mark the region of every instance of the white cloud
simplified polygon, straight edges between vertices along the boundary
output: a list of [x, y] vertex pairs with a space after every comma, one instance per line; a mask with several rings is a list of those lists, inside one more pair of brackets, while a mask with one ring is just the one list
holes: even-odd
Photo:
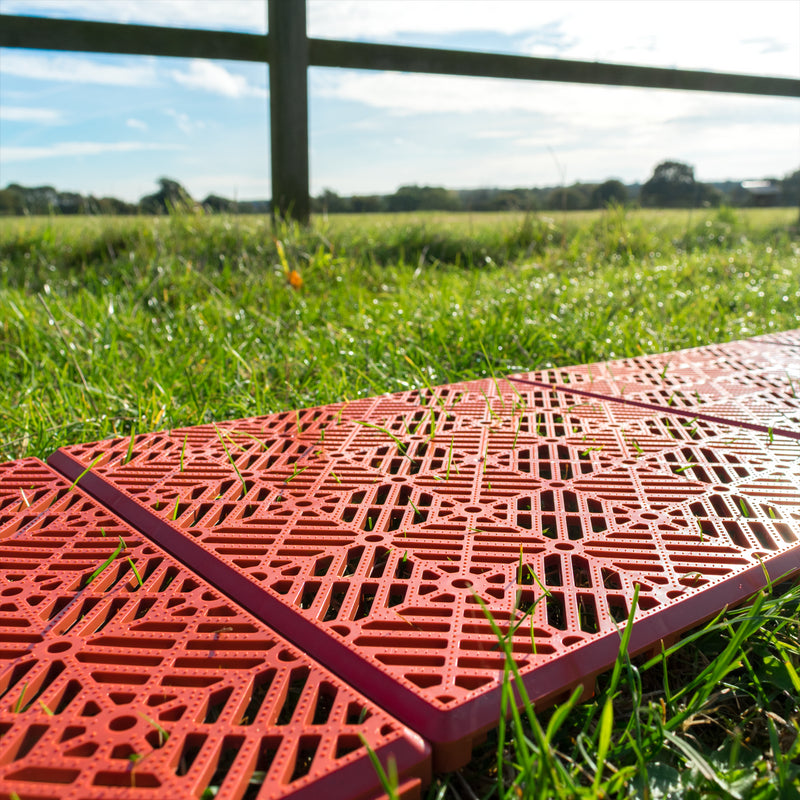
[[58, 55], [54, 56], [24, 53], [13, 50], [5, 50], [0, 61], [0, 72], [33, 80], [129, 86], [148, 86], [156, 83], [156, 75], [153, 59], [139, 57], [126, 64], [121, 65], [104, 63], [82, 57], [67, 55]]
[[522, 131], [518, 129], [488, 129], [490, 130], [475, 131], [470, 134], [472, 138], [482, 140], [493, 140], [512, 139], [517, 138], [523, 135]]
[[750, 0], [727, 0], [723, 8], [718, 0], [632, 2], [628, 0], [570, 0], [494, 0], [490, 2], [448, 0], [310, 0], [308, 19], [310, 36], [411, 43], [415, 34], [427, 37], [463, 33], [494, 33], [518, 39], [514, 51], [534, 55], [697, 69], [796, 76], [800, 73], [800, 4], [778, 0], [761, 0], [757, 6]]
[[[609, 87], [526, 81], [516, 81], [390, 73], [343, 72], [329, 73], [316, 82], [317, 92], [324, 97], [358, 103], [397, 116], [408, 117], [423, 115], [431, 117], [431, 123], [456, 115], [471, 122], [470, 115], [489, 115], [493, 126], [486, 129], [484, 119], [474, 132], [465, 131], [465, 136], [475, 139], [516, 139], [517, 144], [532, 147], [558, 143], [562, 146], [591, 145], [594, 139], [625, 138], [632, 142], [643, 137], [667, 139], [679, 127], [697, 136], [710, 136], [716, 120], [766, 122], [783, 129], [785, 135], [795, 131], [800, 120], [794, 100], [619, 87]], [[530, 134], [519, 132], [522, 121], [529, 126]]]
[[193, 59], [186, 70], [173, 70], [169, 73], [175, 81], [186, 88], [205, 90], [217, 94], [232, 98], [247, 97], [266, 97], [267, 93], [265, 89], [251, 85], [244, 76], [230, 72], [218, 63], [203, 59]]
[[126, 120], [126, 126], [136, 130], [145, 131], [149, 130], [147, 123], [139, 119], [134, 118], [130, 118]]
[[46, 124], [58, 124], [62, 119], [62, 115], [60, 111], [47, 108], [17, 107], [13, 106], [0, 106], [0, 120], [15, 122], [26, 122]]
[[188, 27], [194, 28], [266, 32], [266, 4], [265, 0], [166, 0], [64, 0], [3, 0], [3, 14], [31, 14], [58, 18], [89, 19], [112, 22]]
[[6, 163], [35, 160], [47, 158], [62, 158], [92, 156], [101, 154], [153, 150], [172, 150], [181, 149], [177, 145], [125, 141], [121, 142], [62, 142], [51, 145], [41, 146], [15, 147], [5, 147], [0, 150], [0, 158]]
[[188, 114], [171, 109], [166, 109], [164, 113], [171, 117], [175, 122], [177, 126], [183, 133], [188, 135], [194, 133], [194, 131], [205, 128], [205, 123], [199, 120], [193, 121]]
[[494, 0], [490, 2], [465, 2], [461, 0], [337, 0], [311, 0], [308, 5], [308, 21], [309, 35], [317, 37], [391, 40], [408, 33], [440, 34], [452, 32], [496, 31], [505, 34], [516, 34], [534, 30], [541, 24], [539, 7], [547, 3], [515, 0]]
[[664, 119], [687, 108], [695, 108], [699, 103], [684, 93], [670, 93], [631, 88], [612, 89], [542, 82], [501, 80], [447, 76], [435, 76], [389, 72], [347, 72], [327, 73], [314, 83], [320, 96], [360, 103], [399, 115], [422, 114], [455, 114], [523, 112], [575, 118], [582, 127], [593, 126], [607, 114], [616, 110], [632, 120], [654, 115], [656, 119]]
[[[542, 22], [552, 22], [569, 33], [570, 43], [557, 53], [562, 58], [739, 73], [800, 77], [800, 4], [774, 0], [763, 0], [756, 6], [747, 0], [728, 0], [722, 10], [718, 0], [699, 0], [679, 3], [672, 0], [650, 0], [633, 4], [628, 0], [606, 0], [602, 4], [591, 0], [574, 0], [570, 2], [536, 3]], [[523, 45], [523, 51], [531, 55], [553, 55], [542, 50], [533, 38]]]

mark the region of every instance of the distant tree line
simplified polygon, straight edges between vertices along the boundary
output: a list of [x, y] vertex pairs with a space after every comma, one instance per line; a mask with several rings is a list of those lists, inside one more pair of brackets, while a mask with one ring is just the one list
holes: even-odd
[[177, 211], [205, 211], [209, 213], [268, 213], [271, 207], [268, 200], [238, 202], [211, 195], [198, 203], [179, 182], [169, 178], [159, 178], [159, 191], [143, 197], [136, 203], [130, 203], [111, 197], [84, 196], [73, 192], [60, 192], [50, 186], [34, 187], [24, 187], [13, 183], [0, 191], [0, 215], [94, 214], [133, 215], [139, 214], [154, 215], [168, 214]]
[[[610, 204], [673, 208], [683, 207], [777, 205], [790, 206], [800, 204], [800, 169], [780, 179], [770, 178], [758, 182], [757, 188], [741, 182], [703, 183], [695, 180], [693, 167], [678, 161], [664, 161], [656, 167], [652, 176], [643, 184], [626, 184], [614, 178], [598, 184], [580, 183], [559, 187], [503, 189], [493, 188], [453, 190], [442, 187], [407, 185], [388, 195], [361, 195], [341, 196], [328, 188], [311, 201], [314, 213], [366, 213], [435, 210], [441, 211], [572, 210], [604, 208]], [[269, 200], [239, 202], [212, 194], [201, 201], [195, 201], [181, 184], [171, 178], [159, 178], [159, 191], [141, 198], [138, 203], [129, 203], [110, 197], [84, 196], [74, 192], [60, 192], [49, 186], [31, 188], [13, 184], [0, 191], [0, 215], [85, 214], [167, 214], [176, 211], [203, 211], [207, 213], [267, 213], [271, 209]]]
[[392, 195], [363, 195], [341, 196], [328, 189], [312, 201], [312, 209], [317, 213], [357, 213], [429, 210], [455, 211], [556, 210], [601, 209], [611, 204], [635, 204], [644, 207], [684, 207], [778, 205], [797, 205], [800, 200], [800, 169], [782, 179], [765, 179], [759, 193], [746, 188], [739, 182], [703, 183], [696, 180], [692, 166], [674, 161], [665, 161], [658, 165], [650, 179], [644, 184], [625, 184], [617, 179], [609, 179], [600, 184], [578, 183], [562, 187], [502, 189], [494, 188], [451, 190], [440, 187], [410, 185], [401, 187]]

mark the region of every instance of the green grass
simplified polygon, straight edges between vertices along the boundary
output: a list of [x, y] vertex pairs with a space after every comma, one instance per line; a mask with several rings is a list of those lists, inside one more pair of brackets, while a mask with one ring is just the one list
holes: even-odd
[[[675, 800], [797, 798], [800, 794], [800, 584], [772, 586], [741, 607], [722, 614], [654, 656], [630, 659], [623, 634], [616, 666], [598, 678], [593, 701], [578, 704], [579, 687], [568, 700], [538, 715], [524, 696], [521, 710], [507, 719], [476, 754], [472, 763], [458, 774], [439, 777], [428, 797], [569, 798], [671, 798]], [[508, 647], [506, 673], [512, 675], [514, 667]]]
[[[800, 243], [796, 209], [645, 212], [615, 209], [540, 216], [515, 214], [340, 217], [317, 221], [308, 231], [285, 225], [273, 230], [265, 219], [190, 216], [149, 219], [0, 219], [0, 460], [47, 455], [61, 445], [178, 426], [213, 422], [511, 371], [595, 361], [724, 341], [800, 326]], [[459, 774], [436, 778], [430, 797], [500, 797], [796, 798], [800, 744], [798, 697], [800, 589], [795, 587], [731, 612], [653, 661], [620, 659], [618, 668], [599, 678], [596, 700], [535, 714], [527, 708], [506, 724]]]
[[[46, 455], [59, 445], [182, 425], [241, 417], [494, 373], [656, 352], [795, 327], [800, 323], [800, 243], [789, 232], [796, 210], [634, 212], [616, 211], [561, 214], [553, 218], [516, 215], [413, 215], [394, 217], [337, 217], [305, 231], [288, 226], [274, 232], [265, 219], [188, 216], [149, 219], [49, 218], [0, 220], [0, 383], [5, 389], [0, 412], [0, 459]], [[303, 277], [299, 291], [287, 281], [286, 268]], [[286, 254], [284, 266], [274, 240], [281, 241]]]

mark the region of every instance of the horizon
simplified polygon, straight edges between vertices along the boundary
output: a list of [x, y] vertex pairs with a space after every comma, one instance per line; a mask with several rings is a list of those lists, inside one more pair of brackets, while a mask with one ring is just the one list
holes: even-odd
[[[612, 176], [591, 182], [577, 180], [569, 184], [555, 184], [528, 186], [485, 186], [452, 187], [444, 185], [418, 184], [404, 184], [386, 192], [362, 193], [342, 193], [331, 187], [327, 187], [311, 198], [321, 200], [325, 192], [329, 191], [343, 199], [358, 197], [390, 197], [405, 188], [434, 189], [441, 189], [448, 192], [463, 193], [487, 191], [492, 192], [519, 191], [547, 192], [576, 187], [594, 188], [608, 181], [618, 180]], [[0, 187], [0, 191], [5, 191], [15, 186], [28, 191], [50, 188], [60, 194], [77, 193], [86, 198], [91, 197], [98, 200], [110, 197], [116, 200], [124, 200], [120, 198], [91, 192], [83, 193], [49, 183], [26, 186], [13, 181]], [[782, 181], [790, 177], [796, 170], [792, 170], [781, 174], [766, 176], [762, 179], [750, 179], [734, 178], [717, 181], [696, 181], [709, 185], [716, 186], [732, 184], [745, 188], [748, 183], [755, 185]], [[248, 203], [270, 203], [272, 199], [270, 195], [251, 198], [235, 198], [212, 192], [200, 197], [189, 192], [190, 198], [197, 203], [202, 203], [213, 196], [233, 202]], [[148, 196], [158, 193], [161, 179], [172, 180], [188, 191], [184, 182], [172, 176], [164, 175], [154, 179], [152, 189], [139, 197], [124, 203], [137, 204]], [[621, 181], [626, 189], [636, 188], [640, 189], [652, 175], [644, 179], [627, 182]]]
[[[617, 179], [628, 185], [647, 181], [657, 164], [671, 159], [692, 165], [698, 181], [708, 183], [784, 177], [798, 168], [799, 107], [796, 99], [336, 69], [309, 69], [310, 194], [318, 196], [327, 188], [341, 195], [389, 195], [403, 185], [440, 186], [450, 189], [552, 187]], [[267, 199], [270, 194], [267, 66], [237, 62], [20, 50], [0, 49], [0, 168], [3, 185], [43, 186], [133, 202], [157, 190], [157, 176], [175, 176], [194, 198], [213, 194], [239, 201]], [[624, 2], [529, 2], [459, 3], [457, 14], [452, 0], [366, 3], [362, 0], [309, 0], [308, 29], [310, 36], [694, 69], [800, 77], [800, 4], [749, 0], [726, 3], [724, 16], [717, 13], [720, 3], [651, 0], [645, 6]], [[267, 9], [263, 0], [234, 0], [224, 4], [178, 0], [0, 0], [1, 13], [61, 17], [265, 33]]]

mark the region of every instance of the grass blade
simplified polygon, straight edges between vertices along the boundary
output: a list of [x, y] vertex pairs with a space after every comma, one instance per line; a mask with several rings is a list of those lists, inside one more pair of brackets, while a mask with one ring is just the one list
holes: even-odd
[[366, 749], [370, 760], [383, 788], [386, 793], [388, 800], [400, 800], [398, 792], [398, 780], [396, 763], [393, 757], [390, 756], [388, 763], [388, 774], [384, 769], [380, 762], [375, 751], [371, 748], [363, 734], [359, 732], [359, 737], [363, 745]]
[[104, 571], [109, 567], [126, 546], [121, 536], [119, 538], [119, 544], [112, 554], [108, 558], [107, 560], [92, 573], [87, 581], [86, 587], [90, 584]]
[[68, 491], [70, 492], [74, 490], [82, 478], [93, 469], [102, 458], [102, 454], [96, 457], [89, 465], [89, 466], [80, 473], [69, 487]]
[[143, 582], [140, 574], [135, 564], [129, 556], [127, 559], [131, 566], [138, 583], [139, 587], [143, 587]]
[[219, 440], [223, 447], [229, 462], [233, 468], [239, 480], [242, 487], [242, 498], [247, 494], [247, 485], [241, 473], [235, 463], [224, 441], [221, 432], [215, 423], [213, 426]]
[[597, 765], [593, 787], [594, 791], [598, 791], [601, 781], [606, 758], [610, 745], [613, 726], [613, 708], [612, 699], [609, 695], [605, 702], [601, 713], [597, 751], [597, 757], [596, 761]]

